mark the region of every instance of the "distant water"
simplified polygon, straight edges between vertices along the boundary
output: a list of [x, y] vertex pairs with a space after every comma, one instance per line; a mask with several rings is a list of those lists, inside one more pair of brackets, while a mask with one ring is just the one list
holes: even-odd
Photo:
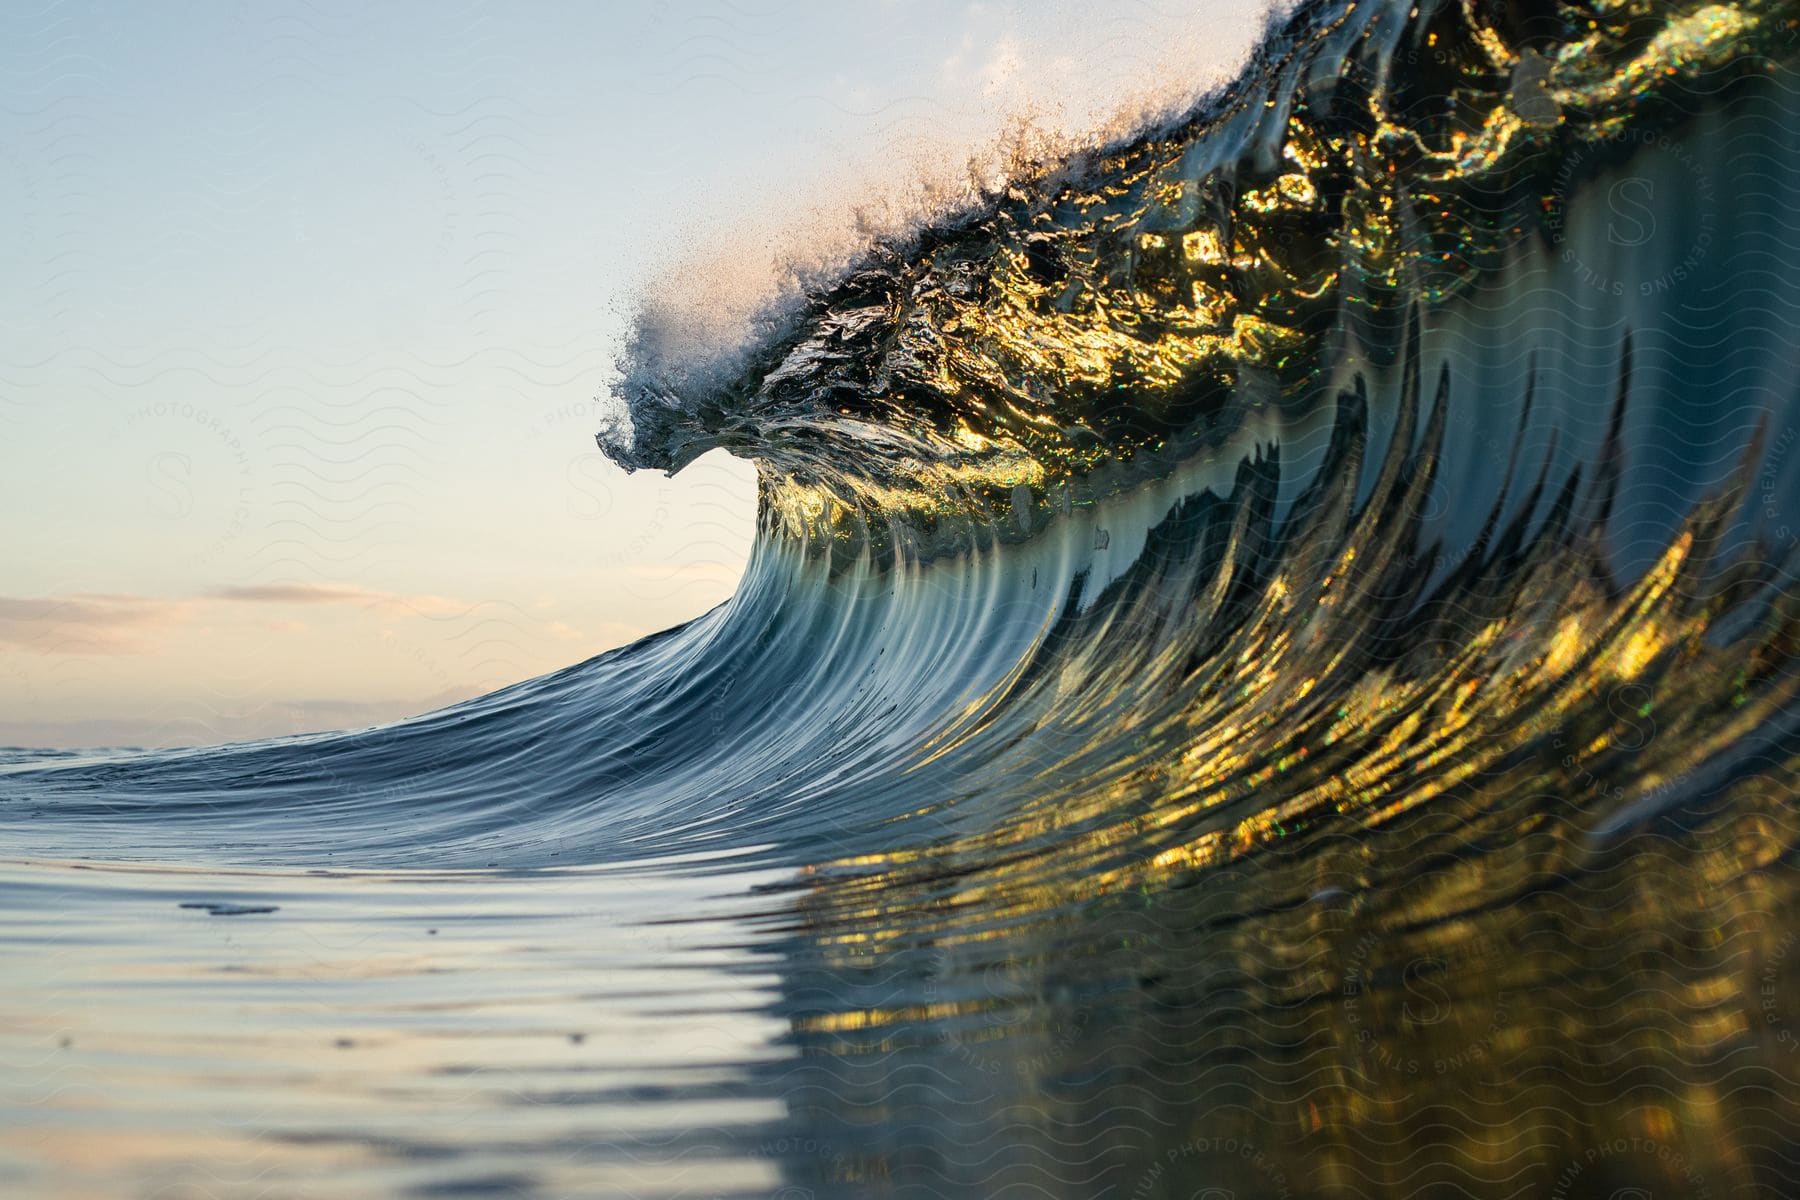
[[172, 753], [8, 754], [0, 767], [0, 1194], [33, 1196], [1004, 1197], [1735, 1197], [1800, 1195], [1800, 702], [1800, 582], [1800, 5], [1420, 3], [1306, 3], [1271, 32], [1241, 80], [1181, 119], [1058, 163], [1024, 163], [1004, 194], [867, 254], [835, 280], [773, 306], [743, 346], [685, 353], [644, 329], [604, 448], [628, 468], [675, 469], [718, 446], [759, 464], [759, 537], [739, 594], [692, 624], [496, 694], [383, 729]]

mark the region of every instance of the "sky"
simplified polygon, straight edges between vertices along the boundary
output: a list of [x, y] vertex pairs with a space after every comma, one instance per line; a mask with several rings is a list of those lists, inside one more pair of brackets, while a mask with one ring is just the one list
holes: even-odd
[[1022, 117], [1046, 131], [1086, 131], [1151, 98], [1194, 95], [1226, 77], [1260, 29], [1259, 6], [1242, 3], [941, 3], [339, 4], [286, 0], [141, 4], [26, 1], [0, 12], [0, 746], [182, 745], [382, 723], [555, 669], [705, 612], [731, 595], [750, 548], [755, 490], [752, 465], [714, 453], [672, 478], [614, 468], [592, 442], [634, 307], [646, 296], [704, 308], [796, 247], [835, 244], [858, 210], [910, 212], [925, 181], [955, 181]]

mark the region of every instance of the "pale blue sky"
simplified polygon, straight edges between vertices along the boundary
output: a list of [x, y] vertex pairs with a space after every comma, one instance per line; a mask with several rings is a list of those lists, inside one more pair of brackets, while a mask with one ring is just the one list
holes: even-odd
[[1192, 92], [1240, 59], [1257, 23], [1252, 6], [1009, 4], [366, 5], [278, 2], [22, 5], [0, 14], [0, 744], [197, 742], [383, 720], [562, 665], [702, 611], [730, 593], [748, 545], [754, 488], [747, 465], [709, 458], [675, 479], [622, 475], [594, 451], [595, 411], [636, 294], [692, 289], [861, 202], [904, 194], [920, 174], [949, 173], [1021, 111], [1050, 126], [1082, 130], [1143, 93]]

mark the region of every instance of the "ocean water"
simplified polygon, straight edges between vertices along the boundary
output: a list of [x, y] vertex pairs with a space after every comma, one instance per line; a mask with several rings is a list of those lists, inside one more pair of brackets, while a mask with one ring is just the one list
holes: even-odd
[[28, 1196], [1005, 1197], [1775, 1197], [1800, 1194], [1800, 899], [1795, 860], [1800, 670], [1800, 8], [1791, 3], [1446, 4], [1319, 0], [1274, 23], [1241, 79], [1188, 114], [1054, 162], [1024, 162], [1002, 193], [892, 241], [767, 310], [738, 344], [695, 347], [645, 324], [601, 446], [626, 468], [672, 470], [717, 447], [758, 464], [759, 536], [738, 594], [693, 623], [486, 697], [384, 728], [179, 752], [6, 752], [0, 773], [0, 1194]]

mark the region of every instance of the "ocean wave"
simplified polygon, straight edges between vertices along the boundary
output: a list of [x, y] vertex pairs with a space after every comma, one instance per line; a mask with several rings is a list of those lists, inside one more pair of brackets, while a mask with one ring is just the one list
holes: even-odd
[[[1629, 6], [1586, 28], [1432, 4], [1306, 5], [1268, 38], [1244, 78], [1188, 114], [1019, 178], [980, 204], [876, 248], [769, 323], [729, 377], [648, 357], [624, 374], [632, 422], [599, 441], [624, 466], [672, 469], [715, 447], [755, 460], [761, 476], [760, 536], [739, 594], [694, 624], [478, 700], [383, 729], [90, 764], [12, 764], [12, 782], [55, 797], [29, 829], [48, 845], [97, 818], [146, 824], [133, 849], [183, 853], [201, 822], [209, 851], [260, 860], [455, 865], [568, 863], [713, 849], [803, 859], [1006, 829], [1146, 823], [1169, 854], [1204, 857], [1282, 831], [1429, 804], [1457, 781], [1528, 763], [1595, 801], [1584, 821], [1606, 826], [1682, 804], [1746, 747], [1745, 729], [1785, 730], [1791, 687], [1780, 630], [1791, 599], [1795, 293], [1793, 20], [1777, 7]], [[1684, 723], [1668, 770], [1618, 757], [1608, 699], [1626, 690]], [[1579, 721], [1600, 722], [1578, 754], [1559, 747]]]

